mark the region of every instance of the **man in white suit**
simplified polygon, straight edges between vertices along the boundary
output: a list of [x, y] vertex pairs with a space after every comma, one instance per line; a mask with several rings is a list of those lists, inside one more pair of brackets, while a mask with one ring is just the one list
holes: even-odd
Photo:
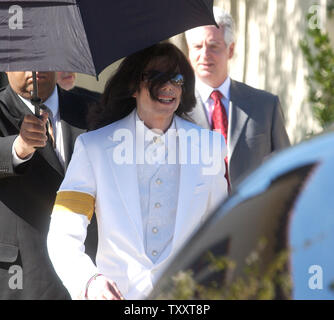
[[[58, 193], [52, 216], [48, 240], [49, 254], [56, 271], [73, 298], [100, 299], [144, 299], [151, 291], [155, 282], [170, 260], [210, 212], [218, 206], [227, 194], [224, 160], [226, 153], [226, 146], [221, 134], [200, 127], [183, 119], [195, 104], [194, 89], [195, 78], [191, 67], [183, 53], [172, 44], [164, 43], [145, 49], [126, 58], [107, 85], [102, 100], [103, 104], [97, 115], [95, 130], [82, 135], [77, 139], [74, 153], [65, 178]], [[99, 240], [95, 266], [84, 252], [84, 242], [87, 227], [94, 211], [97, 217]]]
[[[232, 189], [247, 174], [261, 164], [268, 155], [273, 152], [289, 146], [290, 142], [285, 129], [283, 115], [278, 97], [264, 91], [258, 90], [239, 82], [232, 80], [228, 75], [228, 62], [233, 57], [235, 48], [234, 23], [231, 15], [214, 6], [214, 15], [219, 28], [212, 25], [195, 28], [186, 32], [186, 38], [189, 50], [189, 58], [196, 75], [196, 94], [197, 104], [193, 111], [190, 115], [194, 122], [204, 128], [215, 129], [226, 136], [228, 154], [227, 158], [228, 178]], [[215, 115], [217, 109], [221, 109], [220, 118], [225, 118], [225, 126], [217, 121]], [[216, 102], [213, 91], [219, 95]]]

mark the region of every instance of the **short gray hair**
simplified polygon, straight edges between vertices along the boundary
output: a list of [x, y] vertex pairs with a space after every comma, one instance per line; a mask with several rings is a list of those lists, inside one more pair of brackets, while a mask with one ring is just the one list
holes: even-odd
[[[233, 19], [231, 15], [219, 7], [215, 6], [213, 8], [214, 17], [216, 22], [220, 29], [224, 30], [224, 35], [223, 35], [225, 43], [228, 47], [233, 43], [235, 42], [235, 24]], [[187, 43], [188, 41], [188, 36], [192, 31], [198, 29], [196, 28], [185, 31], [185, 36]]]
[[216, 22], [218, 26], [224, 30], [224, 39], [227, 46], [229, 46], [233, 43], [235, 42], [235, 24], [233, 19], [231, 15], [224, 10], [219, 7], [215, 6], [213, 8], [214, 17]]

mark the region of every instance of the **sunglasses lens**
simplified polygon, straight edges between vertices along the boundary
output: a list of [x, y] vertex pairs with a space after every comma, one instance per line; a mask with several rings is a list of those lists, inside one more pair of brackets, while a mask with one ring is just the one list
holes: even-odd
[[146, 81], [153, 81], [160, 78], [160, 77], [164, 75], [164, 73], [158, 71], [154, 71], [155, 70], [151, 71], [145, 72], [143, 74], [143, 80]]
[[182, 74], [170, 74], [153, 70], [152, 71], [144, 72], [142, 76], [142, 80], [147, 81], [153, 81], [162, 79], [162, 80], [166, 82], [169, 81], [174, 85], [178, 86], [182, 86], [184, 83], [184, 79]]
[[184, 83], [184, 79], [182, 74], [178, 74], [176, 75], [172, 78], [170, 79], [171, 83], [178, 86], [182, 86]]

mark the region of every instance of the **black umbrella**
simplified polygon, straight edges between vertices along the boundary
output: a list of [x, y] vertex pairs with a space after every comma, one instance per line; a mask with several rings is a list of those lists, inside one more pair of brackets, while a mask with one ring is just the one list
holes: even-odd
[[30, 1], [26, 0], [16, 1], [0, 0], [0, 71], [71, 71], [93, 75], [97, 75], [106, 67], [118, 59], [189, 29], [197, 26], [215, 23], [212, 10], [213, 0], [58, 0], [50, 1], [40, 0]]
[[[0, 71], [69, 71], [83, 73], [97, 76], [107, 66], [121, 58], [193, 27], [215, 23], [212, 10], [213, 0], [78, 0], [55, 0], [51, 1], [39, 0], [32, 1], [0, 0]], [[35, 84], [32, 101], [38, 109], [39, 102], [37, 88]], [[36, 74], [32, 73], [34, 77], [36, 84]]]

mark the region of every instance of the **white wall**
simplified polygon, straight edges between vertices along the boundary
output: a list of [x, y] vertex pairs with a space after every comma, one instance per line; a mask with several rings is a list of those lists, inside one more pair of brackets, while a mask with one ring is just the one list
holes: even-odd
[[102, 71], [97, 80], [95, 77], [83, 74], [77, 74], [76, 85], [78, 86], [87, 88], [91, 90], [99, 92], [103, 92], [105, 84], [108, 79], [117, 66], [119, 65], [120, 61], [117, 61]]
[[[307, 102], [308, 88], [305, 81], [305, 77], [308, 73], [308, 68], [299, 46], [299, 42], [304, 36], [308, 22], [305, 17], [310, 8], [317, 1], [311, 0], [227, 0], [219, 1], [215, 3], [229, 8], [237, 23], [237, 34], [236, 55], [230, 65], [230, 75], [237, 80], [242, 81], [252, 86], [269, 91], [279, 96], [285, 114], [287, 131], [293, 143], [301, 141], [311, 133], [320, 131], [320, 127], [313, 117], [309, 103]], [[318, 4], [324, 9], [327, 1], [319, 0]], [[321, 10], [323, 15], [325, 11]]]

